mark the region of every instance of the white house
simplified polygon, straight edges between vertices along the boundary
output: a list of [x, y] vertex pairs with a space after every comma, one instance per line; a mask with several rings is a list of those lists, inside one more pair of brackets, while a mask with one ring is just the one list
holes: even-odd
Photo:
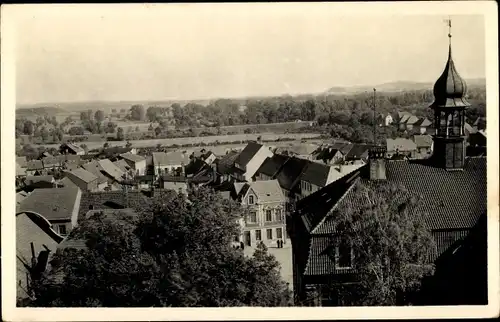
[[250, 182], [257, 171], [266, 159], [268, 157], [272, 157], [273, 153], [269, 149], [269, 148], [260, 144], [254, 142], [250, 142], [240, 153], [234, 162], [233, 176], [238, 180]]

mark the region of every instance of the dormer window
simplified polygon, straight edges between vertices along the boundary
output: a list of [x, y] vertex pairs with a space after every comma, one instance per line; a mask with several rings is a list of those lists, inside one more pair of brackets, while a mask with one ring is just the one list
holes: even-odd
[[252, 195], [251, 194], [248, 198], [248, 204], [253, 205], [254, 203], [254, 196]]
[[345, 269], [352, 268], [353, 262], [353, 250], [350, 244], [341, 241], [340, 245], [335, 248], [335, 263], [337, 268], [341, 269]]

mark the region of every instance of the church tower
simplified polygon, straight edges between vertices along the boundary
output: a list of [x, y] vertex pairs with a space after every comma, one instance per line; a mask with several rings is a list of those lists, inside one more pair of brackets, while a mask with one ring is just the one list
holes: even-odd
[[465, 134], [464, 130], [465, 118], [465, 111], [470, 105], [465, 98], [466, 94], [466, 82], [459, 76], [452, 58], [451, 41], [451, 20], [448, 20], [449, 32], [449, 46], [448, 59], [444, 71], [435, 83], [433, 90], [435, 100], [430, 107], [434, 110], [434, 124], [435, 130], [433, 160], [435, 165], [450, 170], [459, 170], [463, 169], [466, 151], [465, 146]]

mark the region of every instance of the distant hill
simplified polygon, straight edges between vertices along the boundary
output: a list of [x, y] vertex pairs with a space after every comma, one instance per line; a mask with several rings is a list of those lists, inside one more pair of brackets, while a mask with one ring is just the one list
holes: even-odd
[[[374, 86], [364, 86], [342, 87], [333, 87], [327, 90], [326, 94], [348, 95], [352, 94], [361, 93], [366, 91], [369, 92], [373, 91], [373, 88], [380, 92], [387, 92], [389, 93], [394, 92], [394, 93], [407, 91], [424, 90], [433, 89], [434, 83], [423, 82], [401, 81], [395, 81], [397, 82], [392, 82], [381, 84]], [[470, 79], [466, 80], [468, 87], [483, 87], [486, 85], [486, 81], [483, 77], [478, 79]]]
[[67, 113], [67, 111], [59, 107], [45, 106], [42, 106], [38, 107], [23, 107], [16, 109], [16, 114], [19, 116], [37, 116], [54, 115], [63, 113]]

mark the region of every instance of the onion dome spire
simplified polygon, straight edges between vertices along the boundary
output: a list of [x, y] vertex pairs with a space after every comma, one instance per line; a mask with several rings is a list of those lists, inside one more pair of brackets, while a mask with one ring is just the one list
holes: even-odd
[[451, 30], [451, 20], [449, 19], [445, 21], [447, 22], [449, 29], [448, 37], [449, 39], [449, 49], [447, 62], [443, 72], [434, 85], [433, 91], [435, 99], [434, 103], [431, 106], [431, 108], [440, 107], [468, 107], [470, 105], [465, 98], [467, 90], [466, 82], [460, 76], [456, 69], [452, 56], [452, 50], [451, 41], [452, 37]]

